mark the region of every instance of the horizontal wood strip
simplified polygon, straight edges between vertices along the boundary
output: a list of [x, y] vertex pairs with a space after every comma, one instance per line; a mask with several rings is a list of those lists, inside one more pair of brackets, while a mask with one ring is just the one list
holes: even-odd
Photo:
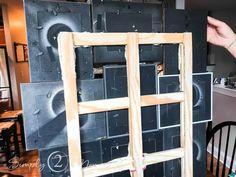
[[158, 163], [167, 161], [176, 159], [184, 157], [184, 148], [175, 148], [177, 149], [173, 149], [159, 152], [149, 154], [145, 154], [144, 157], [144, 161], [145, 165], [150, 165]]
[[122, 171], [131, 169], [132, 163], [132, 161], [130, 157], [125, 157], [123, 158], [119, 158], [106, 163], [101, 164], [87, 167], [83, 168], [83, 173], [84, 177], [93, 177], [100, 176], [108, 174], [117, 173], [115, 172], [120, 172]]
[[[79, 46], [84, 46], [84, 47], [89, 46], [93, 46], [112, 45], [126, 45], [127, 43], [127, 34], [125, 33], [87, 33], [89, 32], [82, 33], [78, 33], [74, 32], [73, 34], [74, 40], [74, 45], [78, 47]], [[162, 44], [183, 43], [183, 33], [138, 33], [139, 39], [139, 44]]]
[[[87, 167], [83, 168], [83, 173], [85, 177], [89, 177], [102, 176], [102, 175], [114, 173], [122, 171], [131, 169], [132, 167], [132, 161], [130, 157], [125, 157], [123, 158], [119, 158], [109, 162], [97, 165]], [[144, 155], [144, 161], [145, 165], [150, 165], [158, 163], [176, 159], [185, 157], [184, 156], [184, 148], [175, 148], [177, 149], [172, 149], [170, 150], [153, 153], [147, 154]]]
[[183, 43], [184, 40], [183, 33], [182, 34], [180, 33], [139, 33], [139, 44], [170, 44]]
[[[121, 98], [107, 99], [92, 101], [82, 102], [78, 103], [79, 113], [80, 114], [85, 114], [92, 113], [109, 111], [114, 110], [127, 109], [129, 106], [129, 101], [128, 97], [123, 97]], [[163, 94], [147, 95], [141, 96], [141, 106], [143, 107], [156, 105], [160, 104], [175, 103], [184, 101], [184, 96], [182, 92], [177, 92], [173, 93]]]
[[182, 92], [174, 92], [172, 93], [157, 94], [151, 95], [147, 95], [141, 96], [141, 105], [142, 107], [155, 105], [160, 104], [165, 104], [172, 103], [183, 102], [184, 100], [184, 93]]

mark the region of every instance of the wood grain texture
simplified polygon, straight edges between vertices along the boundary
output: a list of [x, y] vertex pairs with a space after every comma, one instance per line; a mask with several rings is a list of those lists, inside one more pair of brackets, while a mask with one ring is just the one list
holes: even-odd
[[181, 116], [180, 121], [181, 121], [180, 125], [181, 133], [181, 145], [185, 150], [184, 159], [183, 157], [181, 162], [182, 164], [181, 169], [183, 177], [184, 176], [188, 176], [192, 177], [193, 175], [193, 151], [192, 144], [193, 140], [192, 115], [192, 34], [190, 33], [184, 33], [184, 41], [183, 45], [184, 46], [180, 45], [180, 63], [181, 71], [180, 75], [181, 83], [181, 89], [184, 93], [184, 99], [185, 101], [181, 103]]
[[177, 149], [173, 149], [159, 152], [148, 154], [144, 154], [144, 159], [145, 165], [150, 165], [158, 163], [167, 161], [176, 159], [181, 158], [185, 157], [184, 156], [184, 148], [175, 148]]
[[[127, 43], [127, 34], [125, 33], [91, 33], [86, 32], [82, 33], [73, 33], [74, 37], [74, 45], [77, 46], [93, 46], [112, 45], [126, 45]], [[183, 41], [183, 33], [137, 33], [139, 40], [139, 44], [158, 44], [173, 43], [171, 44], [178, 43], [182, 43]]]
[[[85, 114], [92, 113], [109, 111], [114, 110], [126, 109], [129, 108], [129, 99], [128, 97], [124, 97], [122, 98], [107, 99], [92, 101], [82, 102], [78, 103], [79, 110], [79, 114]], [[167, 94], [149, 95], [141, 96], [141, 106], [143, 107], [156, 105], [160, 104], [175, 103], [184, 101], [184, 94], [181, 92], [177, 92], [173, 93]]]
[[143, 159], [142, 134], [141, 111], [141, 101], [140, 97], [141, 93], [140, 88], [140, 76], [139, 57], [138, 34], [136, 33], [128, 33], [127, 36], [126, 56], [127, 68], [127, 74], [129, 105], [129, 110], [128, 108], [129, 116], [129, 154], [131, 157], [133, 161], [133, 169], [131, 169], [131, 176], [134, 177], [143, 177], [143, 170], [144, 166]]
[[[183, 177], [193, 177], [192, 142], [192, 41], [190, 33], [171, 33], [167, 34], [161, 33], [68, 33], [64, 32], [59, 35], [59, 50], [60, 60], [64, 85], [67, 124], [69, 153], [71, 176], [99, 176], [124, 170], [131, 169], [131, 177], [143, 177], [143, 168], [148, 165], [178, 158], [182, 158], [182, 164], [181, 169]], [[77, 96], [76, 83], [74, 47], [79, 46], [112, 45], [126, 45], [127, 74], [128, 90], [128, 97], [84, 102], [78, 103]], [[78, 114], [92, 113], [122, 109], [128, 108], [129, 112], [129, 156], [124, 158], [116, 159], [107, 163], [93, 166], [82, 169], [81, 149], [80, 145], [79, 118]], [[140, 89], [139, 44], [159, 44], [162, 43], [181, 43], [179, 49], [179, 61], [181, 88], [182, 92], [166, 94], [140, 96]], [[159, 104], [175, 103], [181, 101], [181, 148], [149, 154], [143, 155], [141, 117], [141, 107]]]
[[81, 148], [80, 135], [80, 131], [79, 118], [78, 109], [77, 102], [78, 104], [77, 95], [76, 77], [75, 68], [75, 56], [73, 42], [73, 35], [74, 34], [70, 33], [63, 32], [59, 34], [58, 41], [59, 55], [62, 74], [62, 77], [64, 89], [64, 93], [66, 113], [67, 132], [68, 142], [69, 157], [70, 167], [70, 172], [72, 177], [78, 176], [83, 177], [82, 166]]
[[[179, 44], [178, 58], [178, 62], [180, 73], [179, 77], [180, 83], [180, 90], [184, 92], [185, 88], [184, 87], [184, 44]], [[180, 146], [184, 148], [185, 146], [185, 114], [184, 108], [185, 110], [184, 102], [183, 102], [181, 103], [180, 104]], [[181, 160], [181, 174], [185, 174], [185, 162], [183, 157]], [[184, 93], [184, 99], [186, 95]]]
[[110, 174], [122, 171], [131, 169], [132, 165], [132, 159], [129, 157], [125, 157], [123, 158], [119, 158], [106, 163], [101, 164], [83, 168], [84, 174], [84, 176], [91, 177], [101, 176], [106, 174]]

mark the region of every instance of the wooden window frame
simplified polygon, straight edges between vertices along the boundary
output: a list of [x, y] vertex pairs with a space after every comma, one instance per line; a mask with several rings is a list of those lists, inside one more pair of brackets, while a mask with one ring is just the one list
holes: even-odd
[[[59, 56], [62, 73], [62, 77], [64, 88], [64, 92], [66, 112], [67, 131], [69, 152], [70, 170], [71, 176], [90, 177], [101, 176], [126, 170], [130, 170], [131, 177], [143, 177], [143, 171], [146, 166], [153, 164], [181, 158], [181, 173], [183, 177], [193, 177], [193, 167], [192, 128], [192, 33], [81, 33], [63, 32], [59, 34], [58, 41]], [[78, 103], [77, 96], [76, 76], [75, 67], [75, 57], [74, 48], [78, 47], [99, 46], [104, 45], [125, 45], [126, 49], [125, 53], [126, 59], [127, 69], [128, 97], [82, 102]], [[128, 108], [129, 116], [129, 153], [127, 157], [119, 158], [106, 163], [82, 168], [81, 144], [80, 137], [79, 114], [83, 114], [101, 112], [122, 109]], [[139, 44], [179, 44], [179, 50], [178, 54], [179, 58], [180, 82], [181, 88], [180, 92], [165, 94], [158, 94], [141, 96], [140, 91]], [[143, 154], [142, 140], [141, 115], [141, 107], [161, 104], [176, 103], [180, 101], [180, 140], [181, 144], [179, 148], [147, 154]]]

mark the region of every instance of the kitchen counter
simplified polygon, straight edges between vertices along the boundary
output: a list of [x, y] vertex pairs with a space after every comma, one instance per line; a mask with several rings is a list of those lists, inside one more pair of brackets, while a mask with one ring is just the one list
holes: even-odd
[[213, 92], [222, 94], [228, 96], [235, 97], [236, 99], [236, 89], [226, 88], [226, 87], [219, 84], [215, 85], [213, 85]]
[[236, 112], [235, 106], [236, 104], [236, 89], [225, 88], [224, 86], [218, 85], [214, 85], [213, 88], [213, 126], [219, 123], [226, 121], [236, 121], [236, 116], [235, 118]]

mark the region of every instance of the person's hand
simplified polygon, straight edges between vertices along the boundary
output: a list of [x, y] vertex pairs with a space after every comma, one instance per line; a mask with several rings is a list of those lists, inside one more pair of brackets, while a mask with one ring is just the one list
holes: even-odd
[[227, 49], [232, 46], [230, 45], [236, 40], [236, 36], [232, 29], [225, 23], [221, 21], [214, 18], [208, 16], [207, 21], [208, 19], [207, 32], [207, 41], [211, 43], [212, 44], [224, 47]]

